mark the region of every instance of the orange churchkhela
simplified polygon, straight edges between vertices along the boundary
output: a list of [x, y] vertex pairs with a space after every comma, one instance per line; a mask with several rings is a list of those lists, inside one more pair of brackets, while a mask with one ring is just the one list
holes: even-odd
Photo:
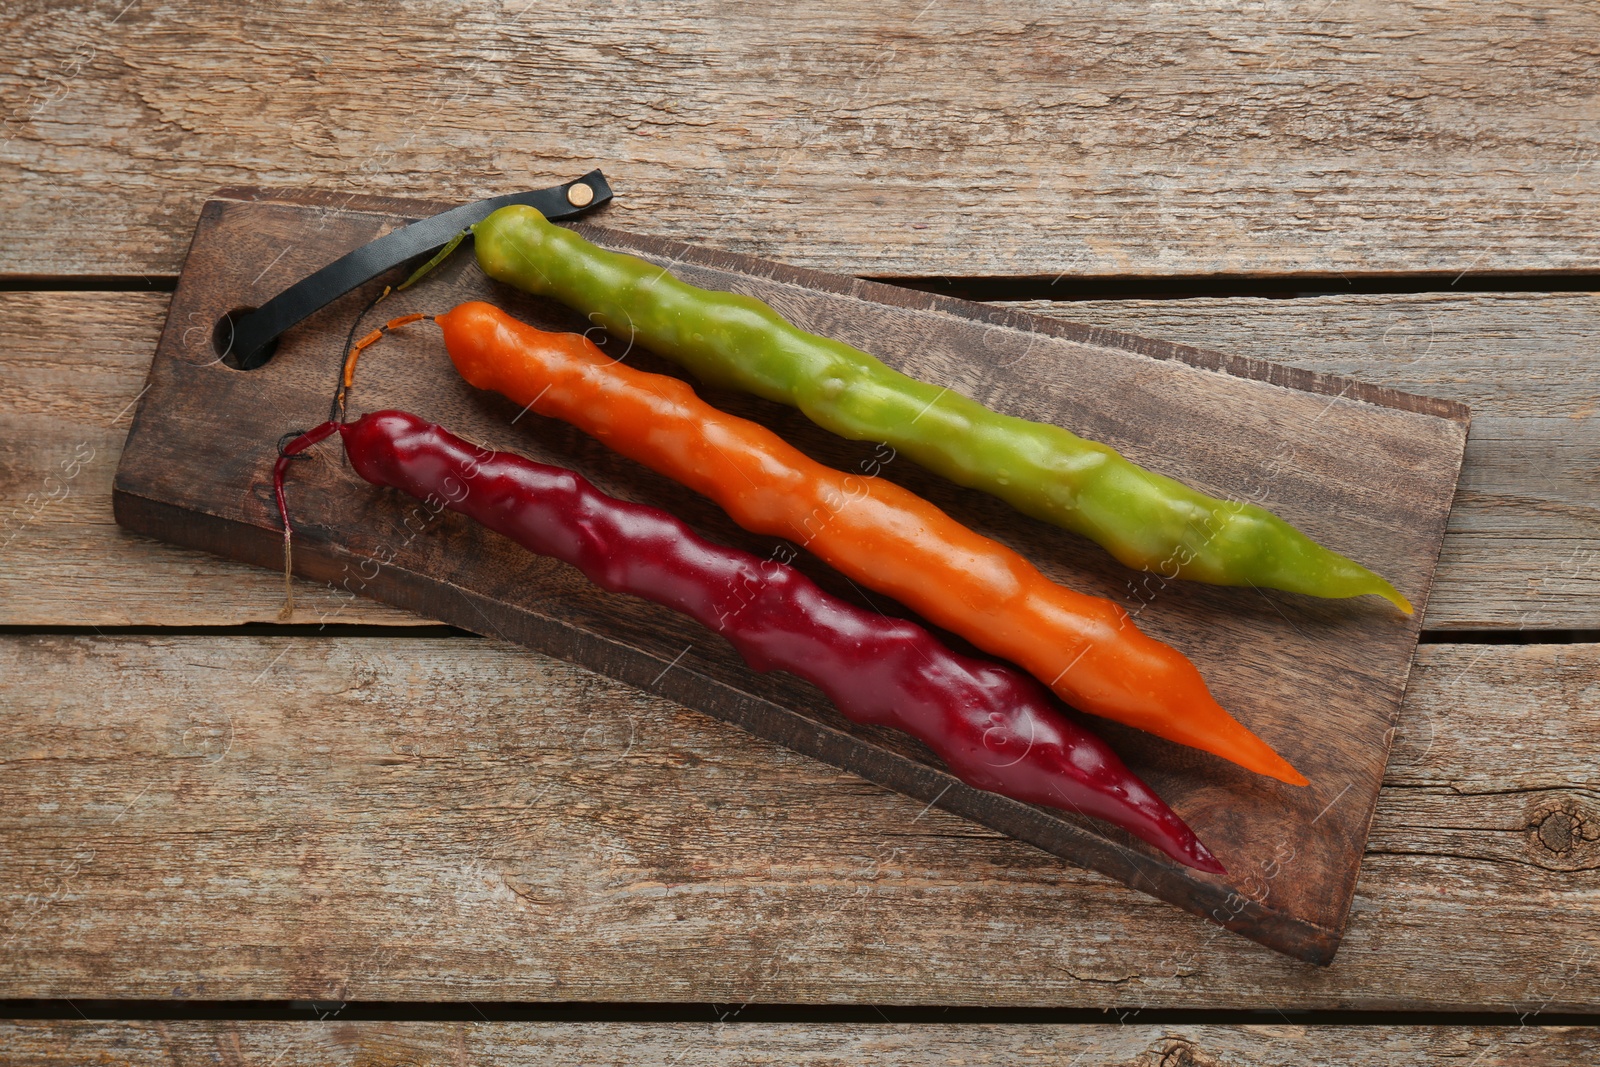
[[453, 364], [470, 385], [501, 394], [536, 413], [566, 421], [617, 451], [714, 500], [745, 529], [797, 542], [855, 582], [893, 597], [928, 620], [1027, 670], [1074, 707], [1216, 755], [1290, 784], [1305, 785], [1307, 779], [1216, 702], [1196, 667], [1177, 650], [1140, 632], [1120, 605], [1055, 584], [1018, 553], [958, 523], [929, 502], [881, 478], [845, 473], [815, 462], [762, 426], [711, 407], [680, 379], [632, 369], [606, 355], [582, 334], [542, 332], [483, 302], [469, 302], [437, 317]]

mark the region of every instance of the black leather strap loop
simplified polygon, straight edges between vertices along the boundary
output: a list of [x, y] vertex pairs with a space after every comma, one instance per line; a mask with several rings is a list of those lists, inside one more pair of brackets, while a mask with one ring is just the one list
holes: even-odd
[[[419, 221], [366, 244], [284, 290], [256, 310], [235, 321], [231, 347], [238, 368], [251, 369], [264, 363], [271, 343], [286, 330], [354, 288], [415, 257], [438, 249], [459, 233], [501, 207], [516, 204], [532, 206], [552, 220], [577, 216], [610, 200], [614, 194], [598, 168], [576, 180], [552, 188], [509, 194], [468, 204]], [[588, 189], [587, 197], [582, 189], [570, 192], [580, 185]]]

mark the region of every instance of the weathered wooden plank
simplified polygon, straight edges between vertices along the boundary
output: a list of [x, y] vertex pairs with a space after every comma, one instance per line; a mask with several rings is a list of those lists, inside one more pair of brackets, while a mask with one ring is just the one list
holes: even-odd
[[1600, 626], [1600, 362], [1594, 358], [1594, 323], [1600, 320], [1600, 294], [1437, 293], [1284, 299], [1102, 300], [1064, 303], [1028, 302], [1015, 305], [1069, 319], [1459, 400], [1470, 405], [1474, 417], [1464, 464], [1426, 622], [1436, 628], [1580, 628]]
[[[0, 645], [8, 728], [0, 744], [8, 800], [0, 816], [0, 983], [11, 996], [925, 1003], [1151, 1007], [1426, 1008], [1522, 1012], [1593, 1011], [1600, 1002], [1600, 835], [1592, 772], [1600, 753], [1600, 645], [1421, 646], [1345, 943], [1330, 969], [1297, 964], [1103, 878], [578, 668], [486, 640], [9, 636]], [[1251, 872], [1261, 884], [1295, 862], [1287, 853], [1278, 868]]]
[[[166, 294], [76, 293], [0, 293], [0, 334], [8, 339], [0, 359], [0, 483], [0, 625], [208, 625], [274, 621], [284, 599], [282, 577], [121, 531], [112, 518], [111, 483], [170, 299]], [[427, 620], [367, 599], [338, 599], [325, 584], [300, 581], [295, 588], [304, 621], [414, 625]]]
[[17, 1067], [49, 1067], [108, 1061], [131, 1066], [270, 1063], [278, 1067], [358, 1067], [366, 1065], [469, 1063], [507, 1065], [671, 1064], [675, 1067], [712, 1067], [725, 1064], [809, 1067], [938, 1064], [942, 1067], [992, 1067], [1081, 1064], [1085, 1067], [1251, 1067], [1389, 1067], [1394, 1064], [1458, 1064], [1473, 1067], [1590, 1067], [1600, 1032], [1590, 1027], [1198, 1025], [1153, 1025], [1134, 1022], [1067, 1025], [992, 1025], [692, 1023], [346, 1022], [335, 1016], [322, 1022], [99, 1021], [0, 1021], [0, 1041]]
[[[1474, 408], [1474, 428], [1426, 620], [1430, 628], [1516, 627], [1530, 629], [1600, 628], [1600, 433], [1595, 430], [1600, 373], [1587, 346], [1600, 303], [1593, 293], [1350, 296], [1289, 300], [1103, 301], [1029, 305], [1069, 318], [1462, 400]], [[0, 625], [222, 624], [273, 620], [280, 602], [281, 582], [265, 572], [122, 533], [110, 523], [110, 482], [130, 417], [124, 411], [141, 386], [169, 298], [147, 294], [0, 293], [0, 326], [12, 342], [0, 356], [0, 543]], [[296, 601], [342, 622], [419, 622], [375, 602], [338, 600], [301, 582]], [[62, 499], [49, 498], [81, 443], [96, 450]]]
[[201, 200], [216, 187], [244, 182], [403, 195], [474, 197], [606, 167], [622, 194], [610, 224], [852, 274], [1147, 274], [1598, 269], [1600, 199], [1593, 192], [1600, 13], [1592, 4], [1439, 5], [1421, 0], [1252, 4], [933, 4], [912, 0], [846, 7], [825, 3], [622, 4], [603, 11], [447, 0], [399, 5], [79, 5], [23, 0], [0, 13], [0, 206], [4, 271], [20, 275], [175, 273]]

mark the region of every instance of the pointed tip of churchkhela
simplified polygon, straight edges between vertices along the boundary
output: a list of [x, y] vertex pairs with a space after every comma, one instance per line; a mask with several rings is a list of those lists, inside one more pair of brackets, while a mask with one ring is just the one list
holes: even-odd
[[1126, 822], [1113, 818], [1107, 820], [1134, 831], [1136, 836], [1156, 847], [1167, 856], [1190, 868], [1212, 874], [1227, 874], [1226, 869], [1183, 818], [1170, 808], [1154, 790], [1135, 776], [1135, 780], [1145, 789], [1147, 796], [1133, 804], [1143, 817], [1144, 826], [1139, 825], [1140, 820]]
[[1309, 785], [1309, 780], [1256, 734], [1230, 716], [1236, 731], [1230, 729], [1230, 759], [1247, 769], [1293, 786], [1302, 787]]
[[1207, 873], [1222, 875], [1228, 874], [1226, 868], [1216, 857], [1198, 838], [1194, 838], [1192, 847], [1186, 856], [1177, 857], [1191, 867]]
[[[1227, 871], [1223, 865], [1180, 816], [1166, 807], [1165, 815], [1153, 821], [1159, 832], [1149, 833], [1135, 832], [1135, 836], [1158, 849], [1168, 857], [1187, 867], [1209, 874], [1225, 875]], [[1131, 830], [1131, 825], [1107, 820]], [[1165, 805], [1157, 796], [1157, 800], [1165, 809]]]
[[1375, 593], [1388, 600], [1408, 616], [1414, 614], [1414, 608], [1411, 602], [1390, 583], [1380, 577], [1381, 586]]
[[1391, 582], [1372, 570], [1341, 556], [1339, 560], [1344, 566], [1330, 576], [1330, 584], [1335, 585], [1331, 595], [1350, 597], [1375, 595], [1386, 599], [1406, 615], [1414, 614], [1414, 606]]
[[1272, 757], [1269, 766], [1261, 768], [1260, 772], [1287, 784], [1299, 787], [1304, 787], [1310, 784], [1309, 780], [1289, 763], [1276, 753], [1268, 749]]
[[1346, 598], [1375, 595], [1386, 599], [1406, 615], [1414, 614], [1414, 606], [1391, 582], [1376, 572], [1337, 552], [1316, 546], [1324, 558], [1322, 572], [1311, 585], [1299, 586], [1291, 581], [1281, 586], [1291, 592], [1304, 592], [1323, 597]]
[[1192, 706], [1184, 724], [1188, 729], [1164, 734], [1171, 740], [1217, 755], [1246, 769], [1294, 786], [1308, 786], [1310, 781], [1266, 742], [1234, 717], [1208, 694], [1201, 706]]

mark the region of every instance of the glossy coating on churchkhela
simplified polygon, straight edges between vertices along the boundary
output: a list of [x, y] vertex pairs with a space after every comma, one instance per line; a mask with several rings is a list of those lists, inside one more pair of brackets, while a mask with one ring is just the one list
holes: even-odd
[[958, 484], [988, 492], [1030, 515], [1093, 539], [1129, 567], [1215, 584], [1272, 588], [1324, 597], [1383, 596], [1409, 614], [1412, 605], [1385, 578], [1307, 536], [1278, 516], [1248, 500], [1216, 498], [1136, 464], [1103, 443], [1078, 436], [1062, 427], [996, 412], [942, 383], [922, 381], [894, 369], [860, 348], [800, 329], [758, 298], [692, 286], [655, 262], [600, 247], [570, 229], [552, 224], [533, 207], [500, 208], [473, 228], [477, 260], [487, 275], [525, 290], [558, 299], [628, 344], [636, 343], [682, 365], [706, 383], [742, 390], [795, 407], [817, 424], [846, 438], [881, 442]]
[[607, 356], [583, 335], [541, 331], [486, 303], [469, 301], [438, 317], [453, 364], [470, 384], [500, 393], [530, 411], [568, 421], [613, 449], [716, 501], [741, 527], [796, 542], [863, 587], [892, 596], [924, 618], [1032, 674], [1073, 707], [1203, 750], [1292, 784], [1305, 785], [1305, 777], [1216, 702], [1197, 668], [1176, 649], [1143, 633], [1120, 605], [1055, 583], [1016, 551], [961, 524], [928, 501], [883, 478], [847, 473], [818, 463], [761, 425], [716, 409], [679, 378], [639, 371]]
[[867, 611], [833, 597], [788, 565], [706, 541], [665, 511], [607, 496], [574, 472], [473, 445], [407, 412], [380, 411], [348, 424], [326, 423], [289, 443], [275, 469], [278, 497], [288, 519], [282, 479], [294, 454], [339, 430], [352, 466], [364, 479], [471, 517], [531, 551], [568, 562], [606, 590], [638, 596], [685, 614], [726, 637], [754, 670], [785, 670], [817, 685], [848, 719], [900, 729], [926, 743], [961, 780], [979, 788], [1119, 825], [1185, 865], [1220, 874], [1223, 868], [1178, 816], [1103, 743], [1060, 711], [1043, 688], [1009, 667], [956, 653], [915, 623]]

